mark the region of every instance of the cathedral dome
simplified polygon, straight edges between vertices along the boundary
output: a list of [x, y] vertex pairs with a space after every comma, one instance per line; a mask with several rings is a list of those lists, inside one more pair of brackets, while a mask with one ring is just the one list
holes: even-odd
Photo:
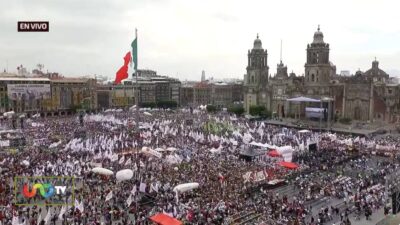
[[257, 33], [257, 37], [254, 42], [253, 49], [262, 49], [262, 43], [260, 39], [259, 38], [258, 34]]
[[320, 30], [320, 28], [318, 24], [318, 28], [317, 30], [314, 34], [314, 38], [313, 43], [317, 44], [320, 43], [324, 43], [323, 38], [323, 34]]

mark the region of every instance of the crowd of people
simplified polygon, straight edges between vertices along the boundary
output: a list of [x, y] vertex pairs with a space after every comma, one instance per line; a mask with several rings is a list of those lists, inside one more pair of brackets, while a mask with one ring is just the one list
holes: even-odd
[[[395, 139], [376, 140], [371, 137], [355, 137], [351, 135], [309, 131], [301, 132], [295, 129], [276, 126], [260, 121], [251, 121], [225, 113], [209, 114], [200, 110], [158, 110], [142, 109], [138, 111], [110, 111], [85, 116], [82, 122], [77, 117], [41, 118], [27, 119], [23, 132], [28, 144], [17, 151], [0, 150], [0, 224], [149, 224], [151, 216], [161, 212], [188, 224], [321, 224], [338, 219], [338, 224], [350, 224], [349, 218], [352, 213], [359, 215], [363, 212], [367, 218], [374, 212], [385, 206], [384, 177], [399, 168], [396, 149], [400, 149], [400, 142]], [[49, 176], [66, 176], [75, 177], [74, 200], [67, 198], [74, 205], [64, 206], [16, 206], [18, 199], [14, 180], [15, 176], [24, 177]], [[289, 159], [300, 166], [294, 170], [283, 167], [278, 163], [288, 157], [268, 157], [267, 152], [278, 146], [290, 146], [294, 151]], [[115, 172], [130, 168], [135, 173], [131, 179], [120, 181], [113, 175], [106, 175], [92, 172], [96, 166]], [[282, 178], [292, 189], [288, 194], [277, 195], [267, 182]], [[244, 151], [252, 151], [256, 148], [266, 154], [256, 160], [245, 160], [240, 156]], [[198, 187], [185, 192], [178, 192], [174, 189], [178, 184], [197, 183]], [[312, 208], [313, 202], [326, 200], [328, 205], [320, 209]], [[376, 155], [381, 149], [385, 149], [386, 159], [375, 161]], [[269, 148], [255, 147], [252, 143], [269, 144]], [[261, 180], [253, 175], [249, 178], [246, 174], [256, 174], [261, 171], [263, 175]], [[318, 149], [310, 151], [307, 146], [316, 142]], [[336, 200], [344, 204], [329, 205]]]

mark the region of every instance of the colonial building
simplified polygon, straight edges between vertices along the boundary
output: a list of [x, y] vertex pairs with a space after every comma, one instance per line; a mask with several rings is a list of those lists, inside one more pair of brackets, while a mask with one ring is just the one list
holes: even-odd
[[207, 82], [202, 82], [195, 84], [193, 87], [193, 103], [195, 106], [204, 105], [208, 105], [212, 103], [211, 99], [211, 95], [212, 85]]
[[0, 76], [0, 112], [13, 111], [17, 113], [25, 113], [29, 116], [40, 112], [42, 116], [65, 115], [74, 113], [78, 109], [82, 109], [88, 111], [95, 111], [97, 108], [96, 79], [84, 78], [66, 78], [62, 77], [57, 74], [47, 74], [46, 77], [37, 77], [15, 74], [2, 73]]
[[388, 74], [379, 68], [379, 62], [375, 59], [372, 63], [372, 68], [364, 72], [358, 71], [355, 75], [349, 76], [341, 76], [336, 74], [336, 67], [330, 60], [330, 47], [328, 43], [325, 43], [323, 34], [318, 26], [318, 28], [314, 35], [312, 43], [307, 45], [306, 59], [304, 76], [296, 76], [294, 73], [288, 74], [287, 68], [282, 61], [277, 65], [277, 73], [272, 77], [268, 77], [267, 51], [262, 48], [261, 41], [258, 36], [254, 42], [253, 49], [249, 50], [248, 55], [248, 64], [246, 68], [247, 72], [244, 76], [244, 103], [247, 113], [251, 105], [261, 105], [279, 117], [293, 117], [304, 116], [304, 109], [309, 103], [299, 104], [289, 103], [287, 99], [301, 96], [328, 101], [322, 104], [323, 108], [327, 108], [332, 114], [331, 118], [338, 117], [349, 118], [354, 120], [369, 121], [374, 121], [379, 120], [389, 122], [399, 122], [400, 110], [400, 100], [398, 97], [400, 93], [400, 86], [391, 79]]
[[51, 85], [52, 100], [51, 109], [47, 111], [47, 115], [63, 115], [70, 114], [79, 109], [83, 109], [87, 111], [93, 111], [97, 110], [97, 83], [95, 79], [87, 78], [72, 78], [58, 77], [54, 77], [50, 79]]

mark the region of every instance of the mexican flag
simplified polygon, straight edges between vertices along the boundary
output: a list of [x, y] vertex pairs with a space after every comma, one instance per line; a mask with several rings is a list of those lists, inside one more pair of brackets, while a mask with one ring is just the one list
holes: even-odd
[[115, 79], [115, 83], [118, 84], [120, 84], [122, 80], [126, 79], [129, 77], [128, 72], [128, 65], [132, 66], [132, 61], [134, 64], [134, 68], [135, 72], [137, 71], [138, 57], [138, 53], [137, 55], [138, 50], [137, 43], [137, 29], [135, 32], [136, 38], [132, 41], [131, 46], [132, 49], [131, 52], [126, 53], [125, 57], [124, 58], [124, 63], [121, 68], [117, 71]]
[[132, 58], [131, 58], [134, 64], [134, 69], [136, 73], [137, 69], [138, 59], [138, 54], [137, 37], [137, 30], [136, 28], [135, 33], [136, 37], [135, 38], [131, 44], [132, 52]]

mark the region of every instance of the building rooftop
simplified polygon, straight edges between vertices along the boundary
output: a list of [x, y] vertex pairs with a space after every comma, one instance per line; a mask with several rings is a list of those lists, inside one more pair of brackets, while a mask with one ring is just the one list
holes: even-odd
[[0, 81], [44, 81], [42, 82], [47, 81], [51, 81], [47, 78], [43, 78], [31, 77], [4, 77], [0, 76]]

